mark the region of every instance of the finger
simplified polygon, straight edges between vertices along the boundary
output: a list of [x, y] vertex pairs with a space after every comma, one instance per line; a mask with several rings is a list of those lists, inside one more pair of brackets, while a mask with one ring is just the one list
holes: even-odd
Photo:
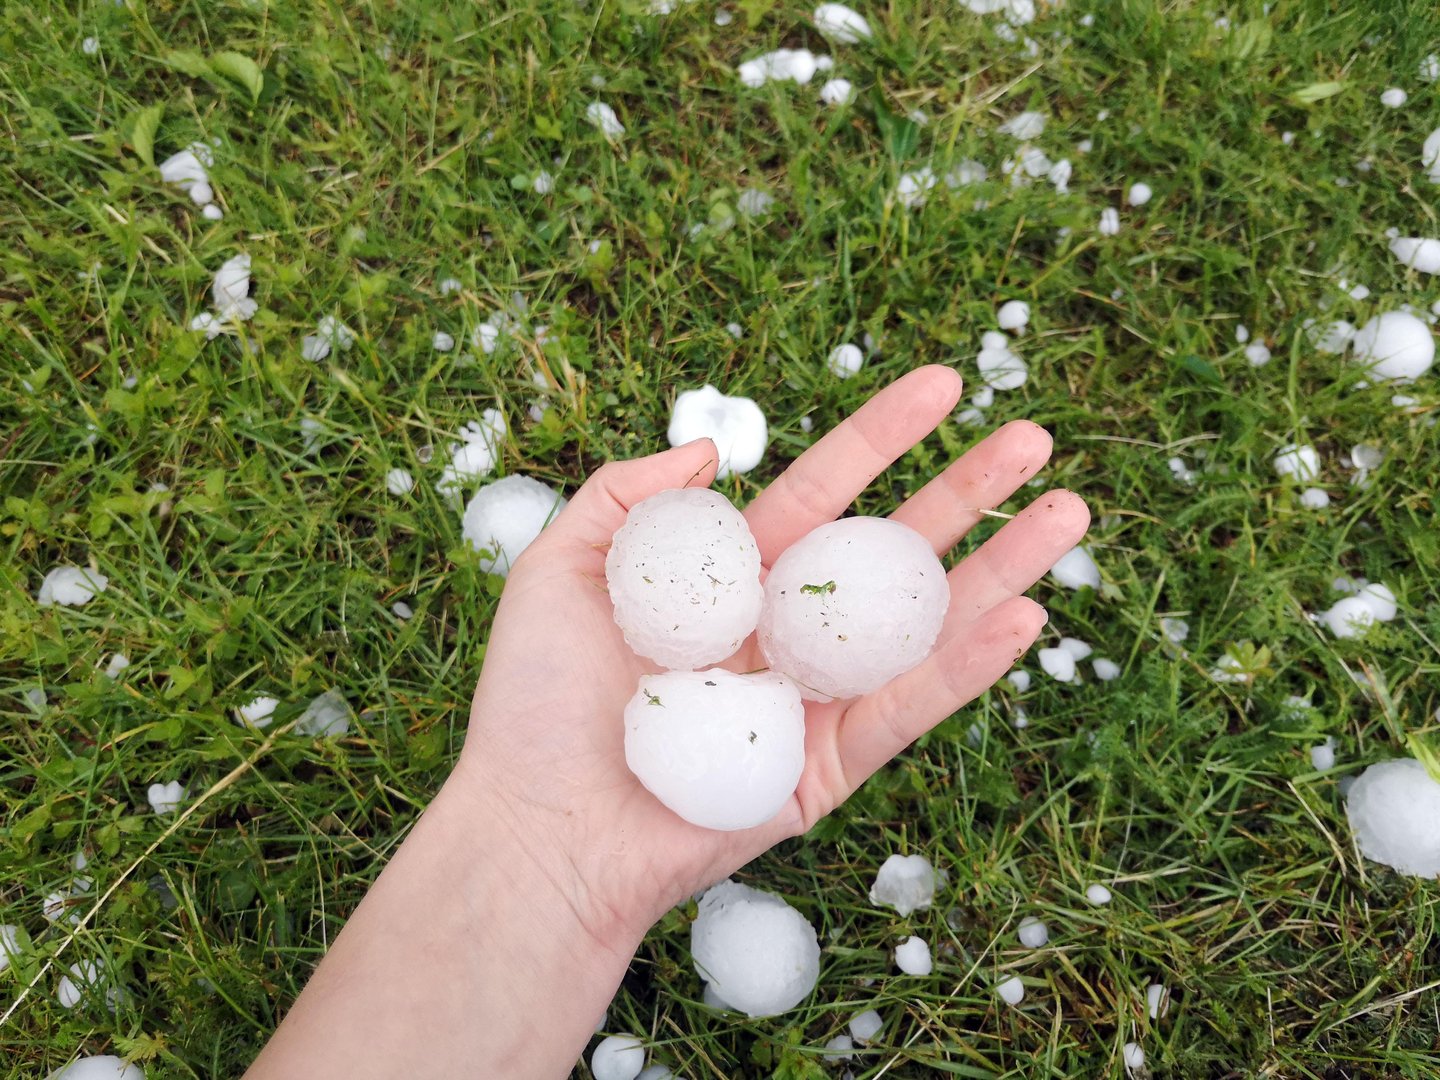
[[961, 632], [997, 605], [1028, 590], [1054, 566], [1055, 562], [1083, 538], [1091, 517], [1085, 502], [1071, 491], [1053, 490], [1037, 498], [949, 573], [950, 602], [940, 640]]
[[934, 365], [916, 369], [885, 388], [792, 463], [778, 479], [752, 501], [744, 513], [767, 566], [790, 544], [818, 526], [834, 519], [891, 463], [931, 432], [951, 411], [959, 399], [962, 383], [959, 374], [948, 368]]
[[1011, 597], [941, 645], [925, 661], [877, 691], [858, 700], [845, 712], [836, 735], [839, 773], [846, 788], [844, 798], [914, 740], [994, 684], [1029, 650], [1049, 618], [1043, 607], [1026, 597]]
[[616, 530], [622, 525], [631, 507], [642, 500], [663, 490], [688, 487], [708, 487], [714, 480], [718, 465], [718, 452], [709, 438], [702, 438], [658, 454], [636, 459], [606, 463], [591, 475], [540, 539], [552, 543], [608, 544]]
[[922, 534], [941, 556], [956, 544], [984, 516], [979, 512], [1000, 505], [1046, 464], [1054, 441], [1045, 429], [1024, 419], [1008, 423], [977, 444], [902, 504], [890, 517]]

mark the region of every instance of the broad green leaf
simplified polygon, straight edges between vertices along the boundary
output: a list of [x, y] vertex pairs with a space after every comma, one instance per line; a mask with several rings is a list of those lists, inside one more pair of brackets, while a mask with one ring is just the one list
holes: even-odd
[[215, 73], [209, 62], [202, 56], [195, 52], [187, 50], [173, 50], [167, 54], [164, 60], [165, 65], [172, 69], [199, 78], [214, 79]]
[[153, 168], [155, 164], [153, 152], [155, 135], [165, 110], [165, 105], [161, 101], [138, 111], [133, 117], [130, 128], [130, 142], [137, 156], [148, 166]]
[[1326, 82], [1314, 83], [1293, 92], [1290, 99], [1298, 104], [1307, 105], [1338, 95], [1344, 90], [1344, 83], [1333, 82]]
[[213, 70], [243, 87], [249, 91], [253, 103], [258, 100], [264, 83], [262, 70], [256, 62], [242, 54], [230, 51], [223, 51], [212, 55], [210, 63]]
[[1267, 53], [1272, 42], [1273, 32], [1267, 20], [1260, 19], [1244, 22], [1229, 33], [1227, 53], [1229, 57], [1237, 60], [1258, 59]]

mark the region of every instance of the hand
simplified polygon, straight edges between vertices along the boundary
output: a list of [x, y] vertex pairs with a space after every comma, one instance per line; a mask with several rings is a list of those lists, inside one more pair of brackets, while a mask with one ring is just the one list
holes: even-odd
[[[472, 708], [471, 728], [456, 776], [540, 865], [592, 937], [607, 948], [627, 952], [667, 909], [751, 860], [779, 841], [806, 831], [913, 740], [988, 688], [1029, 648], [1048, 619], [1043, 608], [1021, 595], [1085, 534], [1090, 514], [1078, 496], [1061, 490], [1043, 494], [950, 572], [951, 602], [937, 646], [927, 661], [877, 691], [855, 700], [806, 705], [806, 763], [796, 794], [771, 822], [740, 832], [715, 832], [686, 823], [657, 801], [627, 770], [623, 746], [623, 710], [641, 674], [658, 668], [632, 654], [612, 616], [604, 572], [605, 551], [631, 506], [660, 490], [712, 483], [717, 465], [714, 444], [703, 440], [643, 459], [607, 464], [584, 484], [562, 514], [515, 563], [502, 597]], [[800, 457], [744, 511], [767, 568], [792, 542], [839, 515], [887, 467], [948, 417], [961, 395], [961, 379], [947, 367], [926, 367], [896, 380]], [[1051, 439], [1039, 426], [1018, 420], [994, 432], [906, 501], [892, 516], [925, 536], [940, 555], [947, 552], [991, 509], [1033, 477], [1049, 458]], [[752, 637], [724, 667], [743, 672], [766, 666]]]

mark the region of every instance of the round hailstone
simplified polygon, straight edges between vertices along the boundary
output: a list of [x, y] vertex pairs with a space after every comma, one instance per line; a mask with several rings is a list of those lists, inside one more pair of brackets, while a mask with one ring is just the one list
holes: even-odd
[[1089, 551], [1082, 546], [1077, 546], [1060, 558], [1051, 569], [1051, 575], [1057, 584], [1073, 590], [1078, 590], [1087, 586], [1098, 589], [1101, 583], [1100, 571]]
[[816, 933], [806, 919], [779, 897], [728, 880], [710, 889], [700, 898], [697, 917], [691, 927], [691, 952], [699, 974], [728, 1005], [753, 1017], [776, 1016], [794, 1007], [811, 994], [818, 980], [820, 951]]
[[1012, 976], [998, 983], [996, 987], [997, 992], [1003, 1001], [1012, 1006], [1016, 1006], [1023, 1000], [1025, 992], [1023, 984], [1020, 978], [1016, 976]]
[[840, 107], [848, 104], [854, 99], [854, 90], [853, 85], [849, 80], [842, 78], [833, 78], [822, 84], [819, 93], [820, 100], [824, 103], [833, 107]]
[[1381, 103], [1386, 107], [1394, 109], [1403, 106], [1408, 99], [1408, 93], [1403, 88], [1387, 88], [1380, 96]]
[[452, 335], [444, 331], [437, 331], [433, 334], [431, 343], [434, 350], [440, 352], [449, 352], [453, 350], [455, 346], [455, 339]]
[[1117, 662], [1104, 658], [1097, 658], [1092, 663], [1092, 668], [1098, 680], [1105, 682], [1112, 681], [1120, 676], [1121, 669]]
[[1334, 737], [1327, 737], [1325, 743], [1312, 747], [1309, 752], [1310, 759], [1313, 769], [1318, 772], [1328, 771], [1335, 766]]
[[80, 1058], [68, 1065], [50, 1074], [46, 1080], [145, 1080], [145, 1073], [139, 1066], [125, 1063], [121, 1058], [109, 1055]]
[[796, 680], [809, 698], [848, 698], [871, 692], [923, 661], [938, 637], [950, 597], [944, 569], [925, 539], [905, 525], [884, 518], [851, 517], [820, 526], [787, 549], [773, 565], [764, 587], [764, 602], [757, 631], [760, 646], [770, 666]]
[[1347, 797], [1347, 812], [1359, 849], [1364, 856], [1406, 874], [1431, 879], [1440, 873], [1440, 783], [1433, 779], [1420, 762], [1410, 757], [1378, 763], [1367, 768], [1350, 788]]
[[857, 345], [847, 343], [839, 346], [832, 350], [827, 359], [826, 364], [827, 369], [838, 378], [847, 379], [859, 371], [864, 362], [864, 354]]
[[1102, 906], [1110, 903], [1113, 897], [1111, 892], [1104, 884], [1095, 883], [1088, 886], [1085, 891], [1086, 900], [1097, 906]]
[[814, 20], [817, 30], [829, 40], [843, 44], [852, 44], [872, 37], [872, 31], [864, 17], [849, 7], [838, 3], [822, 3], [814, 10]]
[[1435, 353], [1434, 339], [1428, 326], [1416, 316], [1400, 311], [1392, 311], [1373, 317], [1356, 332], [1353, 342], [1356, 359], [1365, 366], [1375, 378], [1390, 381], [1410, 381], [1425, 373], [1432, 365]]
[[393, 468], [386, 473], [386, 487], [389, 494], [396, 496], [402, 496], [409, 493], [415, 486], [414, 476], [408, 470], [401, 468]]
[[1023, 331], [1027, 325], [1030, 317], [1030, 306], [1026, 301], [1012, 300], [1001, 305], [997, 312], [997, 322], [1001, 329], [1019, 331]]
[[1020, 942], [1028, 948], [1037, 949], [1043, 947], [1048, 943], [1049, 934], [1047, 925], [1035, 917], [1025, 917], [1019, 925], [1018, 934]]
[[483, 486], [469, 501], [463, 515], [462, 534], [471, 547], [481, 553], [480, 566], [487, 572], [507, 576], [522, 552], [534, 541], [549, 522], [565, 508], [567, 500], [551, 487], [531, 477], [512, 475]]
[[1311, 487], [1303, 490], [1298, 497], [1299, 504], [1308, 509], [1323, 509], [1329, 506], [1331, 500], [1329, 494], [1323, 489]]
[[1394, 619], [1398, 610], [1397, 600], [1392, 590], [1381, 582], [1364, 583], [1354, 595], [1368, 605], [1377, 621], [1388, 622]]
[[1137, 207], [1142, 206], [1149, 202], [1153, 196], [1153, 190], [1149, 185], [1143, 182], [1136, 182], [1128, 189], [1126, 200], [1129, 205]]
[[72, 566], [60, 566], [51, 570], [42, 582], [37, 595], [37, 606], [48, 607], [57, 604], [64, 606], [80, 606], [89, 602], [97, 593], [105, 591], [108, 586], [108, 577], [95, 571]]
[[1147, 1008], [1148, 1014], [1151, 1019], [1157, 1019], [1168, 1010], [1168, 1003], [1166, 989], [1162, 984], [1152, 983], [1146, 988]]
[[1252, 367], [1263, 367], [1271, 361], [1272, 353], [1268, 346], [1261, 342], [1251, 342], [1245, 346], [1243, 352]]
[[1145, 1056], [1142, 1048], [1137, 1043], [1129, 1042], [1124, 1045], [1122, 1052], [1124, 1063], [1128, 1070], [1137, 1070], [1143, 1068], [1145, 1061]]
[[1024, 694], [1030, 689], [1032, 678], [1029, 672], [1022, 669], [1018, 669], [1011, 672], [1006, 676], [1007, 680], [1018, 693]]
[[933, 960], [928, 943], [919, 937], [911, 936], [896, 948], [894, 954], [896, 963], [900, 970], [906, 974], [916, 976], [929, 976], [933, 970]]
[[1440, 273], [1440, 240], [1427, 238], [1397, 236], [1389, 241], [1389, 250], [1405, 266], [1427, 274]]
[[1024, 385], [1028, 378], [1028, 368], [1023, 358], [1010, 347], [1009, 340], [1002, 334], [991, 331], [982, 335], [982, 348], [975, 361], [985, 386], [993, 390], [1012, 390]]
[[1349, 596], [1341, 599], [1317, 617], [1337, 638], [1350, 638], [1363, 635], [1377, 619], [1375, 611], [1370, 602], [1359, 596]]
[[691, 670], [718, 662], [732, 655], [755, 628], [763, 598], [758, 547], [742, 515], [719, 493], [706, 489], [678, 489], [661, 492], [632, 506], [624, 524], [615, 534], [606, 561], [606, 576], [616, 621], [633, 651], [671, 670]]
[[175, 812], [184, 801], [186, 792], [180, 781], [173, 781], [165, 784], [157, 783], [149, 785], [147, 792], [147, 800], [153, 812], [158, 815], [167, 815]]
[[892, 907], [902, 916], [908, 916], [916, 910], [930, 907], [933, 901], [937, 876], [933, 867], [923, 855], [915, 854], [907, 856], [892, 853], [881, 867], [869, 892], [870, 902], [878, 906]]
[[644, 1065], [644, 1050], [640, 1039], [632, 1035], [614, 1035], [602, 1040], [592, 1054], [590, 1065], [595, 1080], [636, 1080]]
[[854, 1042], [860, 1045], [866, 1045], [873, 1041], [883, 1028], [884, 1022], [878, 1011], [871, 1009], [857, 1014], [849, 1020], [848, 1028]]
[[679, 446], [707, 436], [716, 444], [720, 464], [717, 479], [747, 472], [759, 464], [768, 443], [768, 427], [763, 413], [752, 399], [726, 396], [708, 384], [699, 390], [684, 391], [677, 396], [667, 431], [668, 440], [672, 446]]
[[1291, 477], [1301, 482], [1312, 481], [1318, 477], [1321, 469], [1321, 461], [1318, 453], [1312, 445], [1296, 445], [1284, 446], [1273, 459], [1273, 466], [1277, 474], [1283, 477]]
[[624, 709], [626, 765], [656, 798], [684, 820], [706, 828], [728, 831], [753, 827], [772, 819], [794, 792], [804, 767], [804, 707], [797, 687], [782, 676], [771, 673], [742, 675], [716, 669], [700, 672], [673, 672], [642, 676], [637, 691]]

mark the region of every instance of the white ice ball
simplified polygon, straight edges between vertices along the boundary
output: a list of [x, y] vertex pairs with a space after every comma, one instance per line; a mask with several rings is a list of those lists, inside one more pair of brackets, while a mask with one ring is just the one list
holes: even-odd
[[1417, 760], [1407, 758], [1388, 761], [1370, 766], [1350, 787], [1347, 797], [1347, 813], [1361, 853], [1368, 858], [1410, 875], [1433, 879], [1440, 871], [1440, 786]]
[[1051, 575], [1056, 582], [1064, 587], [1077, 590], [1087, 586], [1098, 589], [1101, 584], [1101, 576], [1098, 566], [1088, 550], [1082, 546], [1077, 546], [1060, 558], [1051, 569]]
[[591, 1070], [595, 1080], [636, 1080], [644, 1065], [644, 1050], [640, 1039], [632, 1035], [613, 1035], [602, 1040], [591, 1055]]
[[1377, 619], [1372, 603], [1358, 596], [1343, 597], [1318, 617], [1329, 629], [1336, 638], [1349, 638], [1362, 635]]
[[1012, 300], [1001, 305], [997, 312], [997, 323], [1002, 329], [1021, 331], [1027, 326], [1030, 316], [1030, 306], [1026, 301]]
[[537, 537], [547, 524], [565, 508], [566, 500], [556, 491], [540, 481], [522, 475], [511, 475], [485, 485], [471, 498], [464, 511], [461, 533], [472, 548], [482, 553], [480, 564], [485, 571], [507, 576], [519, 556]]
[[724, 831], [751, 828], [772, 819], [794, 792], [804, 767], [804, 709], [798, 688], [782, 676], [771, 673], [742, 675], [716, 669], [699, 672], [672, 672], [644, 676], [624, 712], [626, 761], [633, 774], [667, 807], [689, 823]]
[[752, 1017], [775, 1016], [796, 1006], [810, 994], [818, 981], [820, 950], [816, 932], [806, 919], [779, 897], [728, 880], [708, 890], [699, 900], [699, 912], [691, 928], [691, 952], [699, 974], [729, 1006]]
[[1433, 364], [1435, 352], [1434, 338], [1428, 326], [1420, 319], [1406, 312], [1392, 311], [1375, 316], [1356, 332], [1353, 343], [1356, 358], [1375, 377], [1382, 380], [1410, 381], [1425, 373]]
[[68, 1065], [50, 1074], [47, 1080], [145, 1080], [145, 1073], [139, 1066], [131, 1064], [127, 1065], [121, 1058], [110, 1055], [97, 1056], [80, 1058]]
[[1003, 1001], [1012, 1006], [1018, 1005], [1023, 999], [1025, 994], [1024, 985], [1019, 977], [1013, 976], [998, 983], [996, 987], [997, 992]]
[[929, 944], [917, 936], [910, 936], [894, 950], [895, 959], [897, 967], [906, 974], [916, 976], [929, 976], [933, 970], [933, 960]]
[[868, 39], [873, 35], [867, 21], [857, 11], [838, 3], [822, 3], [814, 10], [814, 19], [817, 30], [824, 36], [837, 43], [852, 44], [862, 39]]
[[742, 515], [718, 491], [693, 488], [664, 491], [635, 505], [614, 537], [606, 562], [606, 576], [616, 621], [633, 651], [671, 670], [691, 670], [724, 660], [735, 652], [756, 626], [763, 598], [758, 547]]
[[1126, 201], [1131, 206], [1141, 206], [1147, 204], [1153, 196], [1153, 190], [1149, 185], [1143, 182], [1136, 182], [1128, 189]]
[[892, 907], [902, 916], [908, 916], [916, 910], [930, 907], [933, 902], [937, 881], [936, 870], [922, 854], [907, 855], [891, 854], [883, 863], [869, 892], [870, 902], [878, 906]]
[[1405, 266], [1427, 274], [1440, 273], [1440, 239], [1398, 236], [1390, 239], [1388, 246], [1393, 255]]
[[845, 343], [832, 350], [827, 359], [826, 366], [831, 373], [842, 379], [850, 378], [860, 370], [864, 362], [864, 356], [859, 347], [851, 343]]
[[809, 698], [850, 698], [873, 691], [921, 662], [930, 652], [940, 631], [949, 602], [949, 590], [943, 567], [926, 540], [908, 526], [883, 518], [852, 517], [822, 525], [789, 547], [774, 564], [767, 579], [758, 632], [760, 646], [771, 667], [795, 679]]
[[1321, 469], [1321, 460], [1317, 450], [1308, 444], [1294, 444], [1282, 448], [1273, 458], [1273, 466], [1277, 474], [1283, 477], [1291, 477], [1302, 482], [1314, 481], [1319, 476]]
[[1030, 948], [1040, 948], [1048, 944], [1048, 927], [1040, 920], [1034, 917], [1027, 917], [1021, 920], [1018, 930], [1018, 937], [1022, 944]]

